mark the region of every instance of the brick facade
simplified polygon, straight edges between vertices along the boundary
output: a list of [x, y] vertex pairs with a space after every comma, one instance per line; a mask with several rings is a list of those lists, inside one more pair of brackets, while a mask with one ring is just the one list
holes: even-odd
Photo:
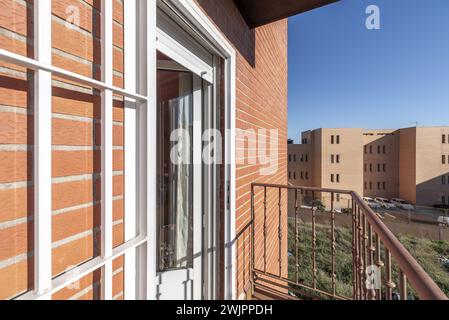
[[[247, 152], [243, 163], [236, 166], [236, 198], [237, 270], [237, 297], [241, 297], [249, 291], [251, 252], [250, 229], [249, 224], [251, 217], [251, 183], [257, 182], [287, 184], [287, 78], [288, 74], [287, 57], [288, 28], [287, 19], [254, 29], [249, 29], [232, 0], [221, 1], [197, 0], [199, 4], [233, 45], [237, 52], [236, 93], [236, 127], [243, 130], [252, 129], [278, 129], [278, 170], [274, 175], [266, 176], [260, 175], [259, 169], [263, 166], [259, 163], [254, 165], [248, 164]], [[268, 239], [268, 249], [269, 261], [273, 265], [268, 269], [274, 272], [278, 271], [278, 262], [277, 257], [278, 247], [277, 230], [279, 225], [277, 212], [278, 208], [277, 195], [274, 191], [269, 194], [268, 223], [269, 232]], [[263, 204], [260, 189], [255, 198], [256, 213], [260, 215]], [[256, 237], [256, 259], [260, 264], [262, 257], [260, 237]], [[282, 217], [283, 230], [286, 230], [286, 214]], [[283, 241], [282, 252], [286, 252], [287, 242]], [[283, 256], [283, 265], [286, 266], [286, 256]], [[256, 234], [260, 235], [260, 230], [256, 230]]]

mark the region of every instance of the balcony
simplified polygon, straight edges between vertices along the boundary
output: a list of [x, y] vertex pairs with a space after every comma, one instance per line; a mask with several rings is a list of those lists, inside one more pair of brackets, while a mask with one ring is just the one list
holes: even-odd
[[251, 220], [247, 227], [250, 235], [244, 239], [250, 239], [250, 268], [249, 284], [253, 299], [302, 299], [363, 300], [447, 300], [448, 298], [412, 255], [379, 218], [366, 204], [356, 192], [348, 191], [265, 184], [253, 184], [251, 192]]

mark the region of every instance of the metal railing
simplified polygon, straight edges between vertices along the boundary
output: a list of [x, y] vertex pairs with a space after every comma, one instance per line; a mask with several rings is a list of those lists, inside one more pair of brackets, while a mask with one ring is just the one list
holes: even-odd
[[[251, 283], [253, 287], [258, 286], [272, 288], [304, 298], [326, 298], [344, 300], [408, 300], [412, 295], [425, 300], [444, 300], [448, 299], [438, 286], [371, 208], [367, 205], [357, 193], [351, 191], [256, 183], [251, 186]], [[351, 235], [347, 241], [351, 252], [346, 254], [352, 257], [349, 284], [350, 292], [342, 293], [337, 289], [338, 263], [336, 233], [342, 229], [336, 227], [336, 214], [343, 216], [346, 212], [346, 232]], [[328, 240], [327, 249], [329, 253], [327, 260], [328, 285], [324, 286], [318, 279], [319, 266], [318, 259], [317, 232], [318, 228], [326, 228], [320, 235], [320, 245], [323, 245], [323, 238]], [[311, 222], [307, 225], [312, 230], [307, 234], [300, 234], [299, 223], [303, 226], [306, 216]], [[310, 241], [308, 251], [300, 252], [301, 238]], [[327, 223], [318, 225], [317, 220], [318, 214], [326, 212]], [[307, 257], [309, 263], [306, 270], [301, 269], [299, 261], [302, 257]], [[324, 203], [320, 200], [325, 193], [331, 198]], [[300, 275], [306, 273], [309, 277], [309, 282], [304, 281]], [[345, 203], [345, 208], [337, 208], [337, 203]], [[284, 241], [287, 234], [287, 243]]]

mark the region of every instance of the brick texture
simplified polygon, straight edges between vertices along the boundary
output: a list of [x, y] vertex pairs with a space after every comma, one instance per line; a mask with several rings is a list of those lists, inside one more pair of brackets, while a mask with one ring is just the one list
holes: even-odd
[[[236, 106], [236, 127], [243, 130], [252, 129], [278, 129], [278, 149], [274, 152], [278, 153], [278, 169], [273, 175], [265, 176], [260, 174], [260, 168], [265, 166], [259, 163], [252, 165], [247, 152], [241, 164], [236, 166], [236, 231], [237, 297], [247, 297], [250, 286], [251, 240], [251, 231], [249, 226], [251, 215], [251, 183], [256, 182], [287, 184], [287, 43], [288, 39], [287, 28], [287, 19], [251, 30], [246, 24], [232, 0], [219, 1], [205, 0], [197, 0], [198, 3], [235, 48], [237, 53]], [[268, 202], [271, 206], [268, 211], [268, 229], [267, 242], [270, 244], [267, 249], [268, 263], [268, 271], [278, 274], [279, 270], [278, 253], [278, 247], [279, 243], [277, 231], [279, 226], [279, 210], [277, 193], [272, 191], [268, 196]], [[283, 276], [287, 274], [287, 250], [286, 235], [282, 244], [282, 250]], [[263, 246], [259, 235], [255, 242], [257, 264], [260, 268]], [[286, 201], [282, 200], [282, 212], [281, 227], [286, 231]], [[260, 216], [262, 205], [260, 191], [255, 198], [256, 214]], [[257, 230], [256, 234], [260, 235], [262, 230]]]

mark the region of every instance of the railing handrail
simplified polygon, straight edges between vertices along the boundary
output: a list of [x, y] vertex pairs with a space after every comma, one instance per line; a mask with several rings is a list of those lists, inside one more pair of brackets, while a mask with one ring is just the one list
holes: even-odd
[[402, 271], [414, 289], [422, 299], [431, 300], [448, 300], [448, 298], [433, 280], [416, 260], [379, 217], [363, 200], [358, 193], [354, 191], [311, 187], [305, 187], [289, 185], [274, 184], [252, 183], [252, 191], [256, 187], [275, 188], [291, 190], [298, 190], [328, 193], [335, 193], [351, 195], [353, 199], [360, 208], [362, 208], [369, 223], [372, 227], [385, 247], [391, 254], [394, 258], [398, 266]]
[[366, 217], [384, 245], [389, 251], [395, 259], [399, 267], [404, 273], [414, 289], [421, 298], [428, 300], [447, 300], [448, 298], [428, 274], [404, 246], [371, 208], [363, 200], [357, 192], [352, 191], [351, 194], [357, 203], [365, 212]]

